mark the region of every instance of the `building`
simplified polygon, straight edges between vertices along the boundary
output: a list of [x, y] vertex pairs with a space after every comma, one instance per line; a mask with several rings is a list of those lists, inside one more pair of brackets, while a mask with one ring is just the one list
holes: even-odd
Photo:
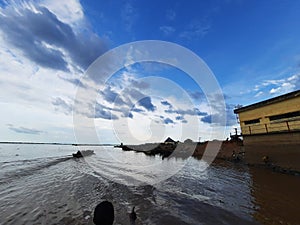
[[242, 133], [244, 135], [264, 134], [268, 133], [281, 132], [300, 131], [300, 90], [299, 90], [264, 101], [234, 110], [235, 113], [238, 114]]
[[268, 159], [272, 163], [281, 167], [291, 169], [296, 169], [300, 171], [300, 90], [293, 92], [260, 102], [234, 110], [234, 113], [238, 114], [242, 134], [246, 153], [246, 159], [251, 163], [261, 163], [263, 159]]
[[171, 138], [169, 136], [164, 142], [164, 144], [170, 144], [174, 145], [178, 143], [176, 142]]

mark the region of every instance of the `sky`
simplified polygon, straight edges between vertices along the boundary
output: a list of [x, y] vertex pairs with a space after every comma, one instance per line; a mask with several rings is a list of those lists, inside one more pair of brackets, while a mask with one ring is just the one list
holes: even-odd
[[[233, 111], [235, 107], [244, 106], [300, 89], [300, 1], [248, 1], [240, 0], [182, 1], [140, 1], [134, 0], [114, 1], [70, 0], [63, 2], [56, 0], [20, 1], [0, 1], [0, 141], [21, 141], [75, 143], [130, 143], [161, 142], [169, 136], [176, 140], [183, 141], [188, 138], [199, 140], [226, 139], [239, 125]], [[166, 45], [159, 49], [160, 53], [155, 57], [169, 56], [171, 64], [160, 61], [136, 62], [134, 56], [137, 52], [143, 57], [155, 50], [148, 42], [140, 50], [134, 43], [148, 40], [165, 41]], [[203, 63], [202, 68], [209, 68], [209, 78], [201, 69], [197, 75], [198, 80], [177, 64], [192, 65], [190, 71], [197, 71], [197, 64], [168, 48], [168, 42], [200, 57]], [[125, 52], [104, 62], [104, 58], [115, 50], [128, 45], [132, 46]], [[110, 68], [119, 63], [122, 67], [110, 75], [105, 75], [105, 68]], [[213, 81], [220, 92], [208, 90]]]

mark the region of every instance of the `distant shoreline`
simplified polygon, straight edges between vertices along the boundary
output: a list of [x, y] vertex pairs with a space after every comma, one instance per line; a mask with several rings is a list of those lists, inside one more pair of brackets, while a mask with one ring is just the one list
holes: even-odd
[[150, 143], [138, 145], [122, 145], [124, 144], [113, 146], [117, 148], [120, 148], [124, 151], [132, 151], [145, 154], [151, 156], [158, 155], [162, 156], [162, 159], [166, 158], [170, 156], [174, 157], [185, 158], [191, 156], [198, 158], [202, 158], [208, 145], [213, 146], [219, 149], [217, 153], [211, 152], [206, 152], [206, 157], [213, 157], [217, 159], [221, 159], [231, 161], [240, 161], [244, 159], [244, 149], [242, 140], [238, 139], [233, 139], [229, 140], [217, 140], [201, 142], [186, 141], [184, 142], [170, 142], [154, 143]]
[[2, 142], [4, 141], [0, 142], [0, 144], [28, 144], [45, 145], [63, 145], [80, 146], [113, 146], [116, 144], [96, 144], [84, 143], [80, 144], [72, 143], [60, 143], [52, 142], [54, 143], [40, 142]]

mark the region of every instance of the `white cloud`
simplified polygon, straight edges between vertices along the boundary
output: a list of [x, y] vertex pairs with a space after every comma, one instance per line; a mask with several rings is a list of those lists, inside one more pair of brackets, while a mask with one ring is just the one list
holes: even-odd
[[284, 78], [263, 80], [260, 84], [255, 85], [254, 88], [249, 90], [248, 94], [252, 94], [255, 98], [260, 98], [260, 99], [273, 97], [288, 93], [300, 89], [300, 75], [298, 72], [297, 74], [289, 75], [288, 76], [284, 74], [285, 76]]
[[[200, 125], [205, 131], [210, 130], [210, 124], [204, 122], [190, 112], [219, 112], [218, 105], [213, 109], [203, 102], [201, 107], [194, 107], [194, 103], [186, 91], [170, 80], [151, 77], [147, 79], [139, 78], [138, 71], [130, 70], [126, 71], [112, 84], [105, 84], [86, 79], [80, 80], [84, 68], [98, 55], [93, 52], [102, 43], [99, 37], [90, 31], [86, 33], [89, 39], [80, 35], [81, 21], [85, 20], [82, 7], [78, 1], [73, 1], [67, 5], [63, 3], [58, 7], [58, 1], [42, 1], [40, 5], [25, 4], [21, 5], [12, 5], [6, 8], [1, 8], [1, 28], [3, 36], [0, 36], [0, 63], [1, 67], [0, 86], [0, 104], [6, 109], [1, 111], [0, 130], [5, 132], [4, 138], [11, 140], [30, 140], [31, 134], [40, 141], [51, 141], [74, 142], [72, 114], [74, 98], [77, 90], [76, 84], [80, 84], [78, 88], [84, 91], [82, 108], [74, 110], [80, 114], [80, 131], [87, 136], [80, 137], [82, 141], [89, 142], [89, 138], [85, 131], [89, 128], [86, 121], [96, 124], [101, 136], [101, 129], [109, 136], [105, 140], [116, 140], [111, 125], [117, 121], [117, 130], [128, 138], [131, 132], [138, 140], [160, 141], [169, 136], [181, 140], [188, 138], [196, 140], [199, 135], [208, 140], [210, 135], [198, 130]], [[129, 31], [133, 24], [131, 15], [134, 14], [134, 9], [130, 4], [125, 6], [123, 17]], [[161, 100], [168, 100], [178, 112], [169, 114], [161, 104]], [[195, 31], [197, 36], [201, 30], [197, 25], [192, 25], [190, 31]], [[94, 93], [98, 93], [98, 99], [89, 99]], [[126, 63], [133, 63], [129, 53]], [[8, 129], [7, 123], [11, 124], [14, 129]], [[112, 113], [114, 120], [108, 120]], [[21, 36], [15, 37], [15, 32]], [[116, 102], [116, 97], [122, 100]], [[78, 47], [72, 49], [73, 44]], [[22, 133], [28, 135], [22, 137]], [[170, 33], [172, 28], [168, 27]], [[84, 55], [88, 58], [86, 62]], [[96, 105], [96, 110], [92, 107]], [[132, 110], [133, 106], [137, 107]]]
[[[132, 70], [124, 70], [120, 75], [110, 80], [109, 84], [102, 86], [98, 84], [100, 91], [101, 95], [98, 99], [98, 105], [101, 109], [109, 111], [119, 119], [108, 120], [107, 114], [103, 112], [96, 120], [97, 124], [107, 123], [114, 127], [114, 131], [119, 141], [132, 143], [141, 142], [153, 142], [162, 141], [168, 136], [184, 141], [188, 137], [197, 140], [199, 135], [204, 139], [211, 139], [212, 135], [208, 132], [200, 132], [200, 130], [210, 130], [211, 124], [201, 121], [200, 118], [203, 117], [212, 110], [215, 115], [219, 112], [219, 106], [215, 101], [213, 109], [203, 100], [200, 106], [194, 105], [193, 100], [188, 94], [190, 94], [172, 81], [168, 79], [159, 77], [144, 77], [138, 78], [139, 71]], [[156, 110], [149, 110], [138, 103], [142, 96], [150, 98], [152, 103]], [[173, 107], [169, 112], [169, 106], [160, 102], [166, 101]], [[122, 98], [122, 104], [116, 104], [116, 98]], [[223, 136], [217, 136], [213, 138], [223, 138]], [[215, 129], [222, 129], [222, 126]], [[218, 127], [214, 123], [213, 127]], [[92, 101], [87, 99], [85, 102]], [[64, 102], [59, 101], [64, 105]], [[144, 106], [149, 106], [148, 103]]]
[[166, 19], [170, 21], [171, 21], [175, 20], [176, 16], [176, 12], [174, 10], [170, 9], [169, 8], [166, 12]]
[[256, 85], [254, 89], [254, 91], [255, 91], [259, 92], [255, 95], [255, 97], [259, 97], [262, 96], [265, 91], [270, 94], [273, 95], [280, 95], [297, 90], [300, 88], [300, 74], [295, 74], [291, 76], [290, 76], [280, 79], [267, 80], [263, 81], [260, 85]]
[[179, 37], [185, 39], [189, 40], [193, 39], [197, 39], [201, 38], [207, 34], [211, 28], [211, 26], [209, 22], [205, 21], [191, 21], [186, 27], [184, 31], [179, 34]]
[[23, 56], [34, 62], [41, 67], [47, 67], [56, 70], [67, 71], [78, 70], [85, 70], [90, 63], [91, 63], [106, 50], [106, 46], [105, 41], [101, 39], [98, 35], [87, 29], [75, 29], [68, 23], [62, 21], [47, 8], [42, 5], [34, 5], [30, 3], [7, 5], [0, 9], [0, 33], [3, 39], [6, 43], [7, 48], [20, 51]]
[[65, 23], [70, 24], [74, 27], [76, 28], [76, 26], [84, 21], [84, 14], [83, 9], [79, 1], [79, 0], [58, 1], [50, 0], [41, 0], [40, 5], [44, 6], [50, 10], [51, 12], [57, 16], [59, 20]]
[[259, 97], [263, 95], [265, 93], [261, 91], [260, 91], [253, 97]]
[[284, 94], [290, 92], [292, 92], [294, 90], [295, 86], [295, 84], [289, 83], [283, 82], [285, 83], [280, 84], [280, 86], [276, 88], [272, 88], [270, 91], [270, 94], [279, 95]]
[[160, 29], [160, 31], [162, 31], [164, 35], [168, 36], [169, 35], [170, 35], [175, 32], [175, 28], [171, 26], [162, 26], [158, 29]]
[[[19, 28], [23, 26], [24, 30], [20, 30], [19, 34], [22, 38], [17, 39], [13, 44], [8, 42], [4, 35], [0, 35], [0, 63], [1, 67], [0, 86], [0, 104], [1, 108], [0, 129], [2, 136], [2, 140], [17, 141], [40, 141], [71, 142], [75, 142], [72, 126], [73, 127], [72, 114], [67, 115], [56, 110], [52, 103], [56, 98], [62, 101], [56, 101], [57, 104], [62, 103], [63, 100], [72, 105], [77, 86], [60, 78], [78, 79], [82, 74], [76, 69], [69, 72], [62, 71], [47, 67], [42, 64], [37, 63], [28, 56], [26, 50], [34, 51], [34, 46], [30, 44], [25, 48], [20, 48], [17, 44], [23, 44], [27, 34], [37, 27], [27, 27], [28, 21], [23, 20], [18, 24]], [[1, 17], [6, 16], [6, 21], [11, 20], [17, 15], [21, 16], [36, 13], [40, 13], [39, 9], [40, 5], [34, 5], [30, 3], [18, 3], [12, 2], [0, 9]], [[69, 17], [64, 17], [62, 9], [68, 6], [63, 6], [56, 12], [57, 16], [65, 23], [60, 22], [60, 25], [68, 27], [67, 21], [73, 24], [82, 19], [82, 16], [80, 12]], [[41, 47], [48, 51], [61, 51], [64, 56], [67, 51], [52, 44], [45, 34], [41, 34]], [[15, 27], [8, 26], [3, 19], [1, 22], [6, 28], [2, 26], [0, 30], [4, 31], [12, 32]], [[70, 58], [66, 57], [66, 63], [76, 68], [76, 62]], [[51, 0], [52, 7], [59, 3]], [[70, 9], [65, 15], [70, 14]], [[42, 56], [40, 60], [46, 60]], [[9, 127], [5, 124], [11, 124]], [[72, 7], [72, 3], [68, 8]]]
[[125, 1], [123, 8], [121, 10], [121, 16], [124, 26], [124, 27], [127, 32], [131, 32], [134, 24], [138, 17], [138, 13], [136, 9], [131, 1], [127, 1], [126, 3]]

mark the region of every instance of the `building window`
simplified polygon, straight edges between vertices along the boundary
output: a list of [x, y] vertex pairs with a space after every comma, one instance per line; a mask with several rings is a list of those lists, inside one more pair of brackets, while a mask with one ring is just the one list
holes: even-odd
[[246, 125], [253, 124], [260, 123], [260, 119], [252, 119], [254, 120], [250, 120], [244, 121], [245, 126]]
[[269, 117], [270, 121], [278, 120], [282, 119], [286, 119], [294, 117], [296, 117], [300, 116], [300, 111], [295, 111], [297, 112], [293, 112], [282, 114], [271, 116]]

